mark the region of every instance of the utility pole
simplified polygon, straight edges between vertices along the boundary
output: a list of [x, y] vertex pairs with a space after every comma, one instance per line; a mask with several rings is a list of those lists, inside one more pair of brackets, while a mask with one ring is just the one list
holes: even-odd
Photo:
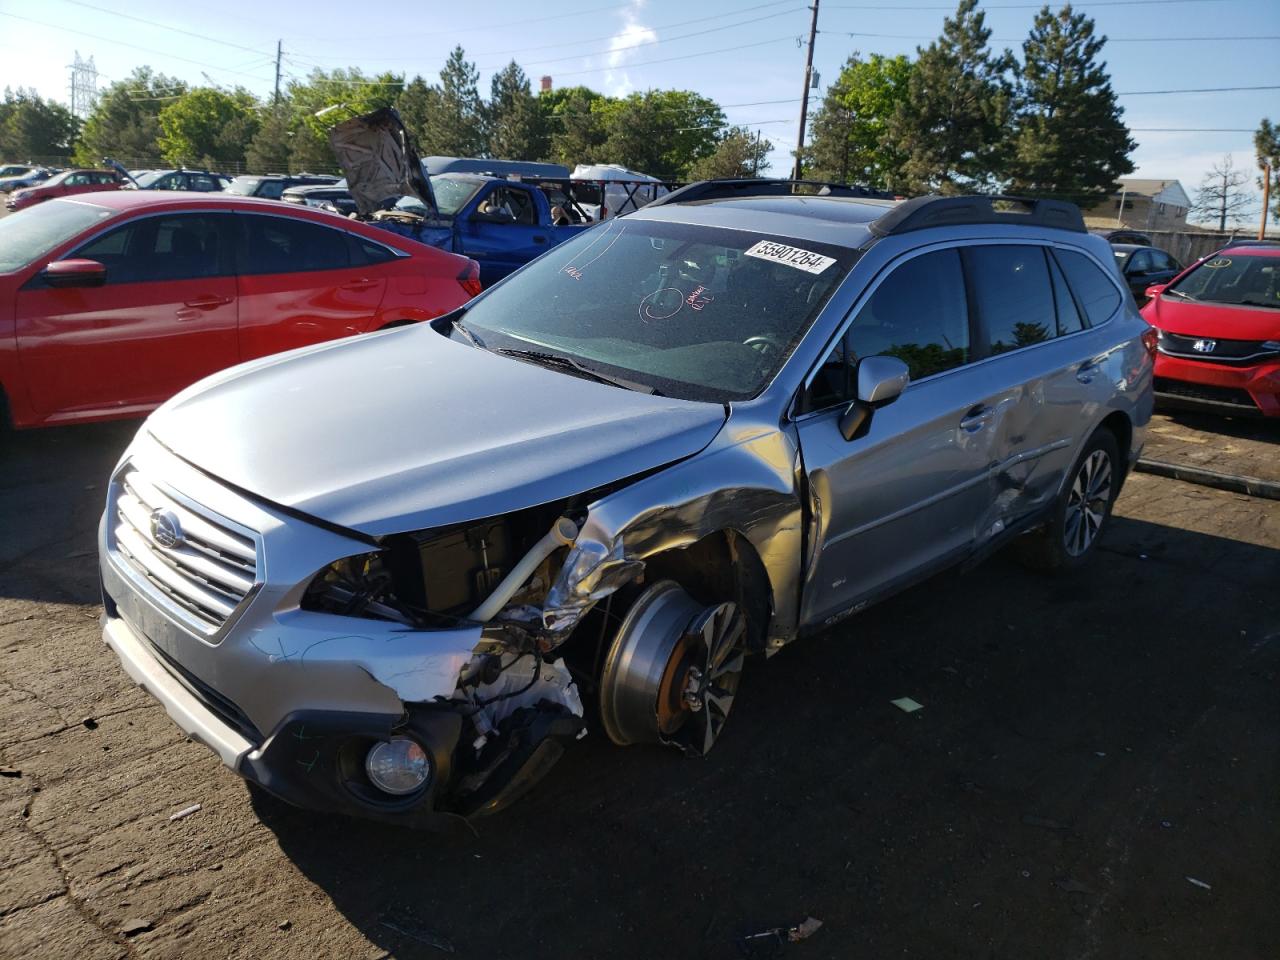
[[1261, 240], [1265, 239], [1266, 226], [1270, 203], [1270, 189], [1272, 177], [1272, 166], [1264, 161], [1261, 165], [1263, 173], [1263, 185], [1262, 214], [1257, 239]]
[[277, 52], [275, 62], [275, 78], [273, 103], [278, 103], [280, 95], [281, 59], [282, 53], [282, 40], [278, 39], [277, 46]]
[[794, 169], [794, 179], [803, 179], [803, 154], [809, 95], [813, 72], [812, 66], [817, 27], [819, 7], [819, 0], [813, 0], [811, 24], [808, 45], [801, 106], [798, 137]]
[[752, 162], [752, 177], [758, 176], [758, 167], [760, 158], [762, 135], [758, 127], [753, 151]]

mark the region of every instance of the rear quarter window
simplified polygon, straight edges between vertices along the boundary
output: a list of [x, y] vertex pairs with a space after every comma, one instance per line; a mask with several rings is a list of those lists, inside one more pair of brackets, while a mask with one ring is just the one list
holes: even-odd
[[1113, 282], [1094, 262], [1082, 254], [1073, 251], [1058, 249], [1053, 252], [1065, 275], [1077, 302], [1085, 313], [1091, 327], [1107, 322], [1121, 304], [1121, 295]]

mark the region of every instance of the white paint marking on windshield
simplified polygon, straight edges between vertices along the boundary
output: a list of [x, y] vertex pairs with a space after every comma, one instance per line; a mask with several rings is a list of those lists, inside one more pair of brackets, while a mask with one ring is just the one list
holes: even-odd
[[773, 241], [761, 241], [744, 251], [745, 255], [789, 266], [815, 275], [821, 273], [836, 261], [834, 258]]

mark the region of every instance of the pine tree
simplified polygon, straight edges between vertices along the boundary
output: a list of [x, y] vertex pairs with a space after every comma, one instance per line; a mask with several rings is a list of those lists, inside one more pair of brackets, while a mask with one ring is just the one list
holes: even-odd
[[421, 129], [417, 131], [419, 151], [424, 155], [471, 157], [483, 156], [485, 152], [484, 121], [483, 105], [478, 92], [478, 72], [474, 64], [466, 60], [465, 51], [458, 45], [450, 54], [440, 74], [440, 84], [429, 105], [433, 108], [422, 119]]
[[1015, 102], [1017, 130], [1010, 169], [1013, 191], [1060, 198], [1088, 208], [1118, 189], [1117, 179], [1135, 169], [1128, 155], [1137, 145], [1131, 140], [1105, 64], [1097, 59], [1107, 39], [1094, 33], [1094, 20], [1066, 6], [1054, 14], [1046, 4], [1039, 12], [1023, 48], [1023, 62], [1016, 70], [1017, 84]]
[[907, 97], [913, 64], [904, 56], [886, 57], [876, 53], [864, 60], [856, 52], [847, 61], [836, 81], [828, 87], [822, 105], [813, 120], [813, 137], [805, 165], [817, 179], [830, 179], [884, 188], [891, 173], [900, 169], [905, 159], [886, 138], [887, 129], [897, 107]]
[[609, 98], [585, 87], [577, 86], [540, 93], [536, 101], [549, 139], [548, 155], [556, 162], [570, 166], [599, 162], [604, 159], [603, 146], [606, 138], [602, 111]]
[[253, 173], [283, 173], [289, 171], [291, 126], [289, 112], [283, 100], [265, 110], [261, 125], [245, 150], [246, 171]]
[[491, 78], [491, 97], [484, 109], [488, 155], [496, 158], [537, 160], [543, 158], [548, 150], [541, 114], [536, 100], [530, 91], [528, 77], [514, 60]]
[[720, 138], [712, 154], [695, 162], [690, 169], [688, 176], [690, 180], [729, 178], [747, 178], [764, 174], [770, 166], [767, 157], [774, 147], [770, 141], [762, 139], [745, 127], [732, 127]]
[[961, 0], [954, 16], [945, 20], [942, 35], [926, 49], [917, 48], [918, 57], [909, 82], [909, 97], [897, 105], [885, 143], [905, 158], [900, 169], [887, 176], [889, 188], [913, 193], [934, 192], [954, 193], [985, 189], [1003, 179], [1009, 140], [1006, 130], [1010, 108], [1010, 91], [1006, 76], [1012, 64], [1009, 52], [994, 57], [987, 48], [991, 31], [984, 26], [984, 14], [976, 9], [977, 0]]

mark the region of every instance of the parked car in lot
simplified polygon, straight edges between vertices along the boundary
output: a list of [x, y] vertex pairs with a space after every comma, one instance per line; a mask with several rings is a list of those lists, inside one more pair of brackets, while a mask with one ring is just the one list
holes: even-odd
[[[390, 231], [475, 259], [481, 266], [481, 281], [488, 287], [552, 247], [580, 233], [587, 226], [585, 213], [572, 214], [562, 205], [572, 198], [555, 190], [559, 181], [545, 181], [515, 180], [477, 173], [453, 172], [429, 176], [395, 110], [384, 109], [340, 123], [330, 131], [330, 140], [360, 216]], [[430, 158], [439, 162], [437, 169], [504, 163], [453, 158]], [[535, 169], [553, 165], [507, 161], [504, 168]], [[406, 210], [405, 197], [417, 202]], [[554, 205], [548, 194], [563, 201]]]
[[52, 201], [0, 221], [0, 388], [13, 426], [24, 427], [141, 416], [196, 380], [242, 361], [332, 339], [434, 317], [454, 309], [480, 289], [475, 263], [330, 214], [268, 202], [214, 195], [136, 191], [121, 191]]
[[291, 187], [307, 185], [331, 185], [337, 182], [339, 178], [327, 175], [301, 173], [294, 175], [273, 174], [263, 175], [244, 175], [233, 178], [224, 189], [229, 193], [244, 196], [279, 200], [283, 192]]
[[1148, 245], [1112, 243], [1112, 248], [1118, 266], [1135, 299], [1140, 305], [1146, 301], [1146, 289], [1153, 285], [1166, 283], [1183, 270], [1183, 265], [1164, 250]]
[[296, 186], [285, 189], [281, 196], [282, 201], [328, 210], [345, 216], [356, 212], [356, 204], [349, 191], [345, 179], [329, 184], [316, 184]]
[[118, 190], [127, 182], [112, 170], [82, 169], [72, 169], [56, 175], [36, 185], [12, 191], [6, 200], [6, 207], [12, 211], [20, 210], [57, 197], [64, 197], [87, 193]]
[[109, 159], [106, 163], [128, 181], [126, 188], [179, 191], [208, 192], [222, 192], [232, 180], [230, 176], [205, 170], [196, 170], [183, 168], [128, 171], [121, 165]]
[[525, 792], [593, 720], [615, 744], [664, 743], [703, 756], [721, 735], [738, 691], [745, 654], [768, 654], [954, 563], [971, 562], [1007, 543], [1045, 569], [1074, 569], [1094, 556], [1122, 482], [1141, 448], [1150, 413], [1154, 332], [1139, 317], [1102, 240], [1088, 236], [1077, 208], [1056, 202], [983, 197], [884, 202], [787, 194], [765, 181], [694, 184], [575, 237], [437, 322], [240, 366], [186, 390], [150, 417], [112, 475], [100, 535], [106, 642], [181, 728], [243, 776], [295, 804], [408, 824], [495, 811]]
[[1142, 310], [1143, 317], [1160, 332], [1155, 370], [1157, 397], [1167, 403], [1204, 407], [1226, 413], [1280, 417], [1280, 246], [1254, 244], [1230, 246], [1192, 266], [1167, 285], [1153, 285], [1146, 293], [1152, 298]]
[[34, 165], [22, 164], [5, 164], [0, 167], [0, 179], [22, 175], [35, 169]]
[[7, 175], [0, 179], [0, 191], [7, 194], [19, 189], [33, 186], [47, 180], [60, 171], [52, 168], [34, 167], [28, 168], [24, 172]]

